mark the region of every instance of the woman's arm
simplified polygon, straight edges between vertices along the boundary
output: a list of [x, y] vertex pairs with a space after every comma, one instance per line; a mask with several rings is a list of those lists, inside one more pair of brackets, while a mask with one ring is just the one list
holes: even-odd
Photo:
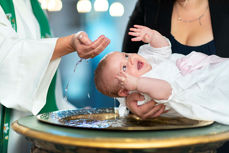
[[145, 21], [144, 15], [144, 11], [143, 0], [138, 0], [136, 4], [135, 9], [133, 11], [132, 15], [131, 15], [127, 25], [126, 29], [122, 46], [122, 51], [128, 53], [137, 53], [138, 50], [140, 46], [144, 44], [143, 42], [132, 42], [131, 39], [133, 37], [128, 34], [130, 28], [133, 27], [134, 24], [143, 25], [144, 25], [144, 19]]
[[163, 104], [158, 104], [153, 100], [149, 101], [146, 103], [142, 105], [138, 105], [138, 101], [140, 101], [144, 100], [144, 96], [136, 92], [135, 92], [131, 94], [129, 94], [126, 98], [126, 105], [130, 111], [138, 116], [143, 119], [150, 118], [158, 117], [159, 116], [163, 113], [165, 112], [165, 105]]

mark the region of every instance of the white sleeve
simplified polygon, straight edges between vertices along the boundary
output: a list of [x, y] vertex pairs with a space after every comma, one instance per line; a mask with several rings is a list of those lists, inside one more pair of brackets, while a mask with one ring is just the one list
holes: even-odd
[[122, 97], [118, 97], [120, 98], [116, 98], [119, 102], [120, 104], [118, 108], [118, 112], [120, 117], [124, 117], [129, 114], [129, 111], [126, 106], [126, 99]]
[[141, 46], [139, 49], [138, 54], [144, 57], [149, 62], [153, 65], [153, 64], [157, 64], [166, 59], [170, 58], [170, 57], [172, 53], [171, 49], [171, 45], [170, 41], [166, 38], [165, 39], [169, 42], [169, 46], [167, 46], [160, 48], [155, 48], [151, 46], [149, 45], [151, 44], [146, 44]]
[[23, 111], [28, 111], [37, 114], [42, 108], [46, 102], [46, 96], [49, 86], [58, 66], [60, 59], [50, 62], [56, 43], [56, 38], [34, 40], [28, 39], [23, 39], [15, 32], [10, 23], [7, 19], [3, 11], [0, 6], [0, 81], [0, 103], [9, 108], [17, 109]]

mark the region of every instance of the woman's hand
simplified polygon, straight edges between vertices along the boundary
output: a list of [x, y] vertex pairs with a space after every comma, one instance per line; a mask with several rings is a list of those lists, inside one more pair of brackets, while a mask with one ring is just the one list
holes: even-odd
[[88, 37], [88, 36], [85, 32], [81, 31], [82, 32], [79, 32], [72, 37], [72, 45], [74, 49], [78, 54], [79, 57], [87, 59], [88, 58], [93, 58], [99, 54], [107, 47], [110, 42], [110, 40], [106, 37], [103, 35], [102, 35], [96, 39], [96, 40], [92, 42]]
[[136, 92], [131, 94], [126, 97], [126, 105], [130, 111], [139, 117], [143, 119], [150, 118], [158, 117], [159, 116], [163, 113], [165, 112], [165, 105], [161, 104], [157, 104], [156, 102], [152, 100], [142, 105], [138, 105], [137, 102], [140, 101], [144, 100], [144, 96]]

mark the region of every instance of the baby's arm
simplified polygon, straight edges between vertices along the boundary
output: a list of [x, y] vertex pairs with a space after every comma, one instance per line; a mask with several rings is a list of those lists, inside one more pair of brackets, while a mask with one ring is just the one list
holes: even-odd
[[158, 79], [143, 77], [135, 77], [123, 72], [121, 72], [116, 78], [119, 80], [122, 87], [123, 88], [128, 90], [129, 91], [137, 91], [141, 93], [144, 93], [150, 96], [152, 99], [157, 100], [165, 100], [169, 99], [169, 98], [172, 93], [172, 89], [169, 83], [166, 81]]
[[135, 41], [142, 41], [146, 43], [150, 43], [151, 46], [155, 48], [160, 48], [164, 47], [169, 46], [169, 44], [167, 40], [166, 40], [164, 36], [161, 35], [158, 31], [150, 29], [150, 28], [144, 26], [138, 25], [134, 25], [134, 28], [130, 28], [130, 32], [128, 34], [132, 36], [134, 36], [135, 37], [130, 40]]
[[169, 99], [169, 98], [172, 93], [172, 89], [169, 83], [166, 81], [158, 79], [143, 77], [139, 77], [137, 82], [137, 86], [136, 90], [140, 92], [145, 93], [151, 97], [152, 99], [157, 100], [165, 100]]

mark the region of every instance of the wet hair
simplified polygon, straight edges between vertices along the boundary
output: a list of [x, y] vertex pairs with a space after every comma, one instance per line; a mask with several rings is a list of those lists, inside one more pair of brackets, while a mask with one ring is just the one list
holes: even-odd
[[95, 71], [94, 75], [94, 79], [95, 85], [98, 91], [99, 91], [103, 94], [111, 97], [121, 97], [118, 95], [118, 91], [122, 88], [120, 88], [119, 84], [114, 84], [109, 86], [108, 84], [103, 77], [103, 74], [106, 69], [106, 68], [108, 65], [108, 61], [109, 57], [113, 52], [109, 54], [100, 61]]

